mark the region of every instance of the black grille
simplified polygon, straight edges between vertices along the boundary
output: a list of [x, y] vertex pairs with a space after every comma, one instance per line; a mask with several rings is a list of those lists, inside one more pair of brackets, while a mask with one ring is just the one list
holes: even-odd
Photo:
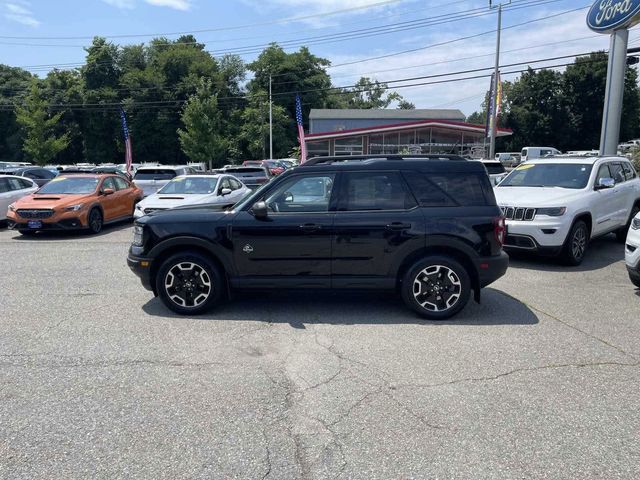
[[18, 209], [17, 212], [18, 215], [23, 218], [36, 219], [44, 219], [49, 218], [54, 215], [54, 211], [49, 209]]
[[526, 221], [531, 221], [535, 218], [536, 210], [535, 208], [528, 208], [520, 207], [516, 208], [514, 207], [501, 207], [503, 214], [507, 220]]

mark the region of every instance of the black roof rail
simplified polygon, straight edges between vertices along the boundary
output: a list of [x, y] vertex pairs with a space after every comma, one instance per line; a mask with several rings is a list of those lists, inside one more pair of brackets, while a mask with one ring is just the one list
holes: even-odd
[[333, 156], [315, 157], [304, 162], [299, 166], [310, 166], [322, 164], [332, 164], [337, 162], [374, 161], [393, 161], [416, 160], [437, 160], [468, 161], [459, 155], [445, 154], [375, 154], [373, 155]]

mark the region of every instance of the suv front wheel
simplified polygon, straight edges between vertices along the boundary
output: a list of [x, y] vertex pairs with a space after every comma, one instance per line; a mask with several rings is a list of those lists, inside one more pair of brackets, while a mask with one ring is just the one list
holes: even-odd
[[423, 317], [430, 320], [447, 320], [462, 310], [468, 302], [470, 296], [471, 286], [469, 274], [461, 264], [451, 257], [438, 255], [424, 258], [415, 264], [405, 275], [402, 281], [401, 295], [406, 305]]
[[160, 298], [167, 307], [177, 313], [184, 315], [195, 315], [204, 313], [220, 302], [224, 288], [224, 282], [222, 274], [213, 261], [205, 256], [195, 252], [187, 252], [174, 255], [166, 259], [161, 265], [156, 276], [156, 287]]

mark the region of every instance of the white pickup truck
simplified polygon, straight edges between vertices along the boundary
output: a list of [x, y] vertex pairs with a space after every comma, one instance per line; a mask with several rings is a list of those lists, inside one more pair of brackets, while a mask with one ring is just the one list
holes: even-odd
[[615, 233], [619, 241], [624, 242], [631, 221], [640, 210], [640, 180], [632, 164], [624, 157], [548, 157], [543, 160], [533, 160], [516, 168], [494, 189], [497, 201], [506, 218], [507, 234], [504, 247], [508, 250], [530, 251], [545, 255], [560, 255], [568, 265], [578, 265], [582, 262], [591, 239], [610, 233]]

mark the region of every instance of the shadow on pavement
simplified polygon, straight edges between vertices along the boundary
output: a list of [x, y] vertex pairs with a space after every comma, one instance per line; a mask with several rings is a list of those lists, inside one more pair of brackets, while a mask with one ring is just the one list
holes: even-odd
[[509, 268], [535, 270], [552, 272], [556, 271], [583, 272], [598, 270], [624, 260], [624, 245], [618, 242], [613, 234], [596, 239], [591, 242], [582, 265], [575, 267], [564, 265], [557, 258], [537, 256], [536, 255], [517, 252], [509, 252], [510, 258], [510, 263]]
[[59, 240], [77, 238], [99, 238], [114, 232], [121, 231], [131, 227], [132, 222], [128, 220], [127, 220], [104, 226], [100, 233], [96, 234], [92, 234], [85, 230], [51, 231], [41, 231], [34, 234], [27, 235], [23, 235], [16, 231], [12, 231], [14, 234], [13, 239], [21, 241], [38, 241]]
[[164, 306], [160, 299], [154, 298], [141, 307], [145, 313], [152, 316], [200, 320], [251, 321], [260, 321], [272, 323], [287, 323], [296, 328], [304, 329], [305, 325], [316, 324], [350, 325], [363, 324], [381, 325], [396, 324], [450, 325], [465, 326], [508, 325], [533, 325], [539, 322], [537, 316], [524, 304], [513, 297], [498, 290], [488, 288], [483, 291], [482, 304], [476, 304], [472, 299], [462, 312], [452, 319], [444, 322], [433, 322], [422, 319], [405, 307], [400, 297], [391, 293], [339, 292], [326, 291], [322, 292], [275, 292], [271, 291], [234, 294], [234, 298], [211, 312], [198, 317], [185, 317], [177, 315]]

